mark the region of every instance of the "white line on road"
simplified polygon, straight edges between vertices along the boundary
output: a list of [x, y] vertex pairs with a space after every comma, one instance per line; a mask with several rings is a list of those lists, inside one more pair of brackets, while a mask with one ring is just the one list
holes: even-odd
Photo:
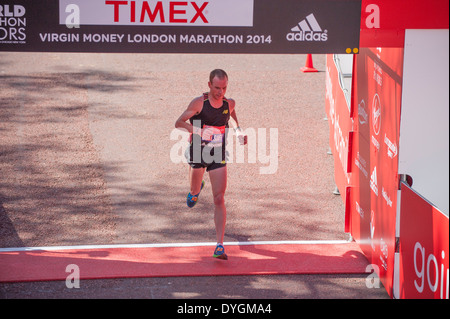
[[[91, 250], [98, 249], [139, 248], [173, 248], [190, 247], [211, 246], [215, 246], [217, 243], [209, 242], [205, 242], [201, 243], [167, 243], [145, 244], [126, 244], [104, 245], [87, 245], [65, 246], [53, 246], [31, 247], [0, 248], [0, 252], [13, 252], [36, 251], [49, 251], [72, 250]], [[285, 244], [300, 245], [316, 245], [318, 244], [325, 245], [347, 244], [351, 241], [343, 240], [296, 240], [292, 241], [260, 241], [238, 242], [225, 242], [224, 246], [239, 246], [262, 245], [281, 245]]]

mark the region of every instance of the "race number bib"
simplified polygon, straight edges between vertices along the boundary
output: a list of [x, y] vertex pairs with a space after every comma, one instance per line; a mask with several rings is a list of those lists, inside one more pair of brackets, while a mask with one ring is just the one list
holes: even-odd
[[203, 127], [202, 139], [202, 143], [203, 145], [207, 145], [211, 147], [218, 147], [222, 146], [224, 140], [225, 132], [225, 126], [219, 126], [221, 127], [205, 125]]

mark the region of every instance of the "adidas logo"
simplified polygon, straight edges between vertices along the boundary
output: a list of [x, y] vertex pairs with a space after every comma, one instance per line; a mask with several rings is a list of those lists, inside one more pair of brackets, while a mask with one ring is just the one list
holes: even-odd
[[372, 172], [370, 179], [370, 187], [375, 194], [377, 196], [378, 196], [378, 192], [377, 177], [377, 173], [376, 166], [375, 166]]
[[296, 26], [291, 29], [292, 33], [288, 33], [286, 37], [288, 41], [327, 41], [328, 37], [327, 30], [322, 30], [313, 13], [311, 13], [303, 20], [299, 22]]

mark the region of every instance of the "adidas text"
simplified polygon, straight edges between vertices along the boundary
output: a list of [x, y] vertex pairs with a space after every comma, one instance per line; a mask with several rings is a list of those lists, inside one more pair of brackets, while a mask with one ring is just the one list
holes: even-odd
[[311, 31], [309, 32], [302, 32], [304, 31], [293, 33], [295, 32], [289, 33], [287, 35], [287, 40], [290, 41], [327, 41], [328, 37], [327, 30], [323, 31], [325, 32], [320, 33]]

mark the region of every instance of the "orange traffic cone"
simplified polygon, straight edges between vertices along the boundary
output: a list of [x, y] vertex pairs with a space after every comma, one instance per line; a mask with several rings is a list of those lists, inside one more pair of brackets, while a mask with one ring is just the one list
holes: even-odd
[[311, 54], [307, 54], [307, 56], [305, 66], [300, 69], [303, 72], [318, 72], [318, 70], [313, 67], [313, 63], [312, 56]]

